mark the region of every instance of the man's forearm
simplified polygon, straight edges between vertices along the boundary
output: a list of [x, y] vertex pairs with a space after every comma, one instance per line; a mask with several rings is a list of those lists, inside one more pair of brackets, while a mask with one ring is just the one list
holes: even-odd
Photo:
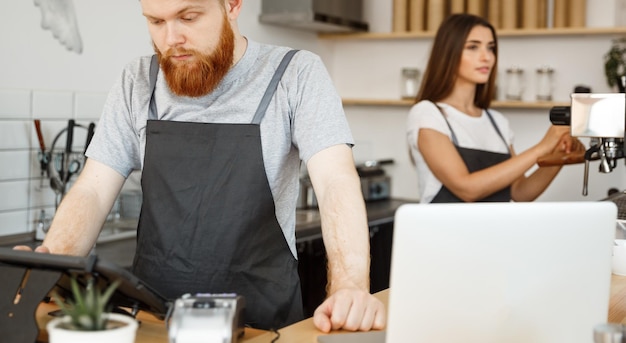
[[327, 192], [324, 200], [320, 205], [323, 236], [328, 259], [328, 281], [327, 290], [328, 294], [333, 294], [336, 290], [344, 288], [358, 288], [369, 292], [369, 279], [370, 261], [369, 238], [365, 205], [361, 193], [358, 177], [355, 182], [354, 178], [347, 178], [342, 182], [337, 182], [331, 191]]
[[60, 205], [55, 215], [49, 231], [44, 240], [43, 245], [49, 249], [51, 253], [83, 256], [88, 254], [94, 245], [106, 216], [102, 214], [103, 210], [99, 207], [99, 203], [95, 194], [88, 190], [80, 188], [80, 185], [75, 185], [66, 195]]

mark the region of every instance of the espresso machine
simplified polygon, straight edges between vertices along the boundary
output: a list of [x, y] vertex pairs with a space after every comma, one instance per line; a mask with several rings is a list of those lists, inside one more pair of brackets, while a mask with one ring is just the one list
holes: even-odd
[[[550, 111], [550, 121], [555, 125], [570, 125], [572, 137], [589, 138], [589, 146], [584, 155], [584, 166], [583, 195], [587, 195], [590, 161], [599, 161], [599, 173], [610, 173], [616, 168], [618, 161], [626, 156], [626, 148], [624, 144], [626, 136], [626, 95], [622, 93], [573, 93], [571, 97], [571, 107], [553, 107]], [[618, 220], [626, 221], [626, 191], [617, 191], [606, 199], [615, 202], [618, 207]]]

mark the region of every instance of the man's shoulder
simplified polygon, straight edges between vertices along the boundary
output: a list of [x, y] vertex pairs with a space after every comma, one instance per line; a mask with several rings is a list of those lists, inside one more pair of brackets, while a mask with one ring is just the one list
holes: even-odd
[[297, 61], [297, 63], [308, 63], [320, 60], [320, 56], [313, 52], [308, 50], [292, 48], [293, 47], [276, 45], [261, 43], [254, 43], [258, 44], [259, 52], [259, 58], [265, 59], [280, 60], [288, 52], [292, 50], [297, 50], [297, 52], [294, 56], [293, 61]]
[[124, 67], [122, 73], [122, 83], [127, 85], [128, 89], [133, 89], [136, 91], [147, 89], [149, 86], [150, 71], [150, 67], [152, 59], [152, 55], [146, 55], [137, 57], [129, 61]]
[[134, 75], [147, 72], [149, 71], [150, 66], [153, 55], [146, 55], [140, 56], [134, 58], [128, 62], [124, 67], [124, 72], [130, 73]]

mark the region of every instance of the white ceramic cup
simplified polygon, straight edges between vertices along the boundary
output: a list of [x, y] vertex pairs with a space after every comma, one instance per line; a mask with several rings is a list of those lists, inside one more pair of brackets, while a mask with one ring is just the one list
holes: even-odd
[[612, 270], [613, 274], [619, 275], [626, 276], [626, 239], [616, 239], [613, 247]]

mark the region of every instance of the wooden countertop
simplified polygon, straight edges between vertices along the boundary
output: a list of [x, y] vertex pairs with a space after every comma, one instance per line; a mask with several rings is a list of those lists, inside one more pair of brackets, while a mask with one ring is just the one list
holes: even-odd
[[[622, 276], [612, 275], [609, 306], [608, 322], [626, 324], [626, 276]], [[149, 314], [143, 313], [139, 313], [138, 319], [142, 322], [137, 333], [136, 343], [168, 343], [167, 331], [164, 322], [157, 319]], [[316, 329], [311, 318], [309, 318], [279, 330], [280, 335], [279, 342], [300, 343], [317, 343], [317, 336], [324, 335]], [[252, 343], [269, 343], [276, 338], [276, 333], [253, 329], [245, 329], [244, 338], [239, 342]], [[50, 316], [46, 315], [49, 311], [55, 308], [53, 304], [42, 304], [38, 309], [36, 317], [40, 327], [44, 328], [46, 323], [50, 320]], [[389, 290], [384, 290], [375, 294], [383, 303], [388, 304], [388, 298]], [[38, 339], [38, 342], [47, 342], [47, 335], [43, 329]], [[343, 331], [337, 331], [332, 334], [341, 334]]]

